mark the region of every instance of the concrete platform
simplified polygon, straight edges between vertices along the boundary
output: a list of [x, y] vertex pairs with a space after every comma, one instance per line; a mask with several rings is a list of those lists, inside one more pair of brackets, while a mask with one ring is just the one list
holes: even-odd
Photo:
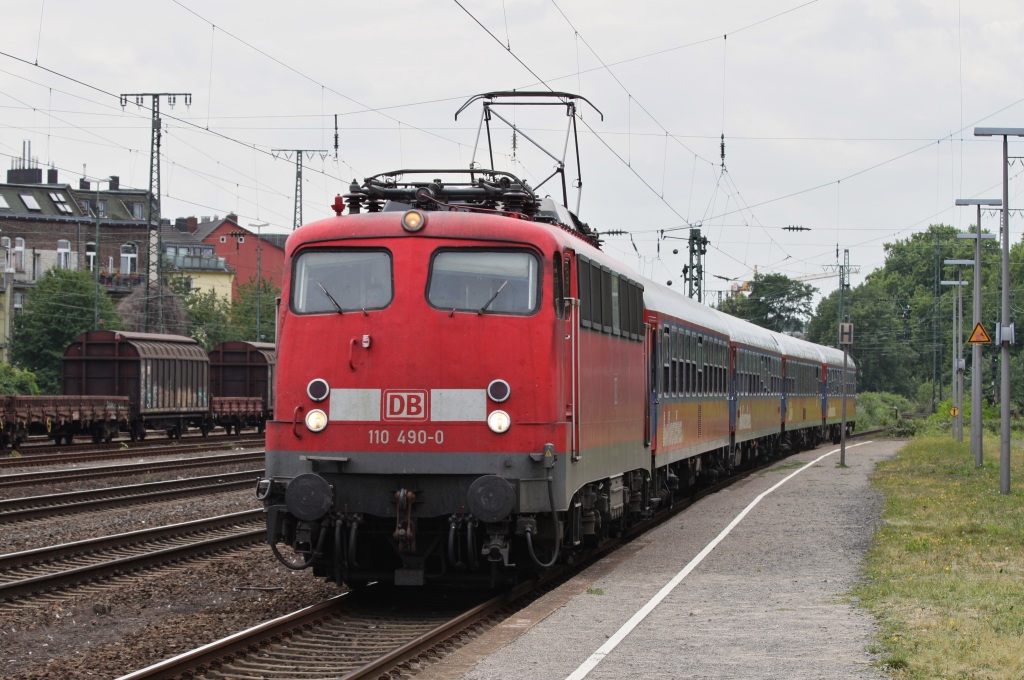
[[849, 442], [846, 469], [838, 468], [838, 448], [830, 446], [792, 456], [694, 505], [677, 517], [621, 549], [474, 642], [417, 675], [420, 680], [515, 680], [659, 678], [796, 678], [819, 679], [884, 678], [865, 649], [875, 631], [872, 619], [842, 599], [857, 578], [860, 562], [879, 519], [882, 497], [867, 485], [876, 462], [894, 455], [903, 442]]

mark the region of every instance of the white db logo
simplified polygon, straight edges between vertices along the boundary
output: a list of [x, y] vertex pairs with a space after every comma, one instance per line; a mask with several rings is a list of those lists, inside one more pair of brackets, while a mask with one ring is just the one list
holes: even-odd
[[427, 420], [427, 393], [423, 390], [409, 390], [401, 391], [385, 390], [383, 395], [384, 403], [384, 420], [423, 421]]

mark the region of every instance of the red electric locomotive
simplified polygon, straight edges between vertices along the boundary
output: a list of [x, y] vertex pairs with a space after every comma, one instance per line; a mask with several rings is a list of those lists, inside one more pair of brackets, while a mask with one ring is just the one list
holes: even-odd
[[[350, 586], [378, 579], [412, 586], [438, 580], [492, 583], [548, 567], [646, 517], [674, 495], [784, 446], [815, 441], [824, 431], [825, 401], [804, 420], [787, 411], [787, 348], [799, 344], [706, 307], [643, 278], [601, 251], [595, 234], [567, 209], [507, 172], [476, 170], [395, 171], [352, 185], [336, 217], [305, 225], [289, 238], [278, 330], [279, 357], [273, 420], [267, 422], [266, 476], [256, 488], [266, 507], [268, 543], [286, 565]], [[792, 360], [814, 365], [809, 342]]]

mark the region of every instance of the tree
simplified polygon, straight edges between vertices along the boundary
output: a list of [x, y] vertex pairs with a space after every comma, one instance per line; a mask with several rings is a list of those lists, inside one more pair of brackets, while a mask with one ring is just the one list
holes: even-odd
[[208, 351], [221, 342], [238, 338], [240, 334], [231, 321], [231, 305], [229, 301], [218, 296], [213, 290], [203, 291], [194, 289], [183, 294], [182, 298], [187, 316], [187, 335], [193, 338]]
[[188, 320], [185, 308], [180, 296], [176, 294], [166, 285], [162, 285], [159, 290], [150, 288], [150, 303], [147, 310], [145, 286], [140, 285], [119, 303], [118, 310], [123, 320], [124, 328], [129, 331], [186, 335], [188, 328]]
[[[271, 280], [262, 278], [258, 296], [256, 279], [254, 277], [239, 286], [237, 299], [232, 308], [232, 322], [239, 332], [238, 338], [264, 342], [275, 342], [275, 333], [276, 300], [281, 294], [281, 289], [274, 286]], [[257, 298], [259, 298], [259, 333], [257, 337]]]
[[60, 392], [60, 369], [63, 352], [73, 339], [94, 326], [94, 303], [98, 307], [100, 328], [119, 329], [121, 322], [112, 301], [104, 290], [100, 290], [98, 296], [92, 274], [86, 271], [76, 271], [54, 268], [46, 271], [26, 296], [23, 312], [14, 316], [12, 337], [12, 359], [15, 364], [34, 373], [42, 393], [55, 394]]
[[739, 295], [726, 299], [720, 307], [721, 311], [746, 320], [765, 328], [779, 332], [796, 332], [803, 331], [808, 320], [812, 314], [812, 297], [818, 290], [811, 285], [793, 280], [782, 274], [757, 274], [749, 284], [749, 293], [745, 296]]

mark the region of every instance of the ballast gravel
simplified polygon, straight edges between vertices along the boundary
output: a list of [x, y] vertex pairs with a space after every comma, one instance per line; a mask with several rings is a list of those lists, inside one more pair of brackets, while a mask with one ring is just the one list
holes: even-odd
[[[54, 594], [0, 605], [0, 677], [12, 680], [34, 680], [115, 678], [337, 594], [340, 588], [313, 578], [310, 573], [289, 571], [276, 561], [266, 545], [261, 544], [197, 561], [120, 577]], [[0, 554], [261, 508], [251, 489], [101, 511], [81, 513], [6, 525], [0, 533]], [[137, 475], [82, 484], [90, 488], [122, 485], [191, 476], [187, 470], [141, 478]], [[57, 480], [16, 495], [45, 495], [69, 490]], [[246, 469], [245, 465], [193, 471], [196, 476]]]

